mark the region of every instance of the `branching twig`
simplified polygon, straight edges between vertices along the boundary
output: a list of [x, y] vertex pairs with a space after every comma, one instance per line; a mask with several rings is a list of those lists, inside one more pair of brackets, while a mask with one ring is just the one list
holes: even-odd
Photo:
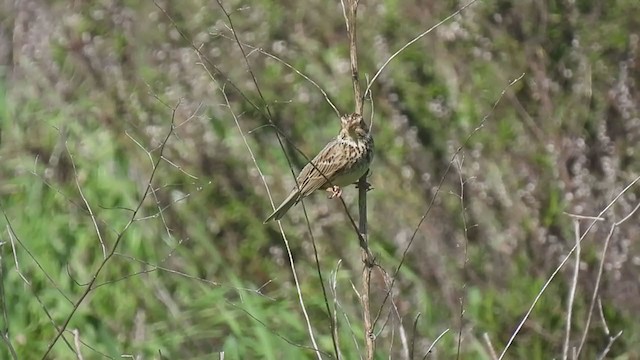
[[[517, 335], [522, 328], [545, 291], [556, 276], [568, 261], [579, 245], [595, 225], [599, 218], [602, 218], [605, 213], [617, 202], [619, 198], [623, 195], [639, 181], [640, 181], [640, 177], [637, 177], [621, 191], [617, 195], [595, 218], [580, 237], [578, 243], [572, 247], [572, 248], [553, 272], [537, 294], [529, 308], [520, 322], [512, 334], [501, 354], [499, 360], [503, 359], [507, 351]], [[625, 217], [626, 220], [629, 217]]]
[[152, 183], [154, 179], [166, 145], [174, 130], [177, 106], [172, 109], [170, 128], [161, 144], [159, 148], [159, 155], [155, 163], [145, 189], [137, 206], [123, 229], [118, 235], [111, 249], [107, 254], [98, 267], [93, 273], [92, 277], [86, 288], [75, 303], [72, 310], [68, 315], [56, 335], [50, 343], [42, 357], [43, 360], [48, 358], [49, 354], [66, 329], [76, 312], [92, 290], [99, 276], [109, 261], [114, 255], [125, 234], [129, 228], [134, 222], [137, 215], [141, 209], [152, 187]]
[[597, 360], [602, 360], [606, 359], [606, 356], [610, 350], [614, 342], [622, 335], [623, 331], [621, 329], [615, 336], [611, 337], [610, 338], [608, 343], [606, 347], [603, 351], [598, 357]]
[[[296, 270], [295, 268], [293, 256], [288, 241], [281, 223], [278, 222], [279, 227], [284, 241], [288, 256], [298, 296], [298, 298], [305, 320], [310, 338], [317, 355], [318, 359], [321, 359], [319, 348], [315, 339], [309, 316], [303, 299], [302, 292]], [[228, 98], [223, 87], [221, 91], [228, 106], [240, 134], [251, 157], [255, 167], [259, 173], [273, 205], [273, 201], [264, 176], [258, 165], [254, 155], [247, 141], [236, 115], [231, 108]]]
[[[590, 304], [584, 331], [582, 335], [580, 343], [576, 352], [577, 356], [579, 356], [586, 341], [586, 338], [588, 333], [592, 315], [598, 295], [600, 283], [604, 270], [604, 266], [608, 249], [610, 244], [610, 241], [616, 228], [629, 219], [633, 214], [637, 212], [640, 207], [640, 203], [638, 203], [634, 209], [622, 219], [612, 224], [604, 243], [599, 266], [591, 301]], [[609, 336], [609, 331], [605, 324], [606, 335]], [[604, 321], [604, 316], [602, 316], [602, 317]]]
[[[47, 317], [55, 329], [59, 330], [58, 326], [51, 315], [49, 311], [40, 297], [36, 292], [30, 281], [21, 273], [17, 255], [17, 249], [14, 243], [17, 241], [33, 260], [39, 265], [33, 256], [28, 250], [16, 234], [7, 214], [4, 208], [0, 204], [0, 209], [7, 224], [7, 230], [10, 241], [16, 269], [16, 271], [32, 293]], [[68, 340], [62, 335], [63, 340], [69, 349], [75, 353], [74, 349]], [[64, 295], [60, 289], [54, 284], [60, 293]], [[41, 266], [40, 270], [44, 272]]]
[[[247, 55], [239, 38], [234, 28], [230, 13], [226, 10], [221, 1], [216, 1], [229, 22], [229, 27], [238, 46], [242, 54], [249, 73], [261, 100], [265, 107], [265, 112], [256, 104], [249, 99], [244, 92], [239, 89], [237, 85], [228, 78], [219, 68], [203, 55], [201, 51], [179, 27], [167, 11], [154, 0], [154, 4], [160, 9], [183, 38], [188, 41], [201, 60], [204, 68], [212, 79], [217, 82], [215, 78], [209, 69], [213, 69], [217, 75], [223, 77], [225, 84], [230, 84], [237, 93], [266, 118], [270, 125], [275, 127], [268, 104], [263, 95], [258, 84], [256, 77], [248, 61]], [[318, 359], [321, 359], [321, 354], [315, 340], [312, 330], [310, 322], [302, 301], [302, 296], [294, 266], [293, 260], [287, 240], [281, 225], [279, 226], [289, 254], [289, 258], [297, 287], [299, 299], [303, 308], [303, 313], [306, 319], [308, 331]], [[289, 158], [285, 153], [292, 176], [295, 178], [293, 167]], [[273, 207], [273, 201], [265, 179], [262, 177], [263, 182], [267, 188], [267, 192]], [[281, 137], [277, 135], [277, 139], [281, 148], [284, 152], [284, 147]], [[222, 93], [226, 96], [223, 85], [221, 88]], [[253, 154], [251, 153], [252, 158], [257, 167]], [[245, 141], [244, 134], [240, 130]]]

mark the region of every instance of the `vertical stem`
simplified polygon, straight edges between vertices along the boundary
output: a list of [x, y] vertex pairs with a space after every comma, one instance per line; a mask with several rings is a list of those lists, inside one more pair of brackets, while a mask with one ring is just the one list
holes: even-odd
[[373, 330], [373, 323], [371, 318], [370, 303], [370, 284], [371, 274], [374, 264], [374, 259], [368, 248], [367, 225], [367, 202], [366, 195], [370, 185], [366, 182], [367, 173], [360, 178], [358, 183], [359, 193], [359, 231], [365, 243], [361, 243], [362, 258], [364, 265], [362, 279], [362, 285], [361, 298], [363, 309], [363, 320], [364, 320], [366, 352], [367, 354], [366, 359], [370, 360], [374, 359], [375, 341]]
[[[369, 250], [367, 235], [367, 201], [366, 196], [369, 189], [369, 185], [366, 179], [368, 172], [358, 180], [359, 198], [359, 231], [362, 239], [360, 244], [362, 253], [362, 258], [364, 265], [362, 280], [362, 290], [360, 295], [363, 309], [363, 317], [365, 333], [366, 360], [373, 360], [375, 349], [375, 342], [370, 309], [370, 284], [371, 274], [374, 264], [374, 260]], [[349, 3], [346, 17], [349, 42], [351, 71], [355, 102], [355, 113], [362, 115], [363, 111], [363, 99], [359, 79], [357, 55], [356, 26], [356, 20], [358, 0], [350, 0]]]
[[359, 80], [359, 76], [357, 56], [356, 20], [358, 0], [349, 0], [348, 21], [348, 31], [350, 50], [350, 60], [352, 77], [352, 81], [354, 89], [355, 107], [355, 113], [362, 114], [363, 110], [363, 98], [361, 91]]

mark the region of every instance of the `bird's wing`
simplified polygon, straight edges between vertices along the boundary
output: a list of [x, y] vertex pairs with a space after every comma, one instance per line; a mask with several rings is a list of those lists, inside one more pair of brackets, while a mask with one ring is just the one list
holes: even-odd
[[[327, 184], [327, 179], [331, 180], [345, 165], [346, 158], [343, 150], [344, 144], [334, 140], [328, 144], [315, 156], [313, 160], [304, 167], [298, 176], [296, 180], [300, 188], [300, 198], [304, 197], [326, 184]], [[298, 189], [294, 187], [294, 192]]]

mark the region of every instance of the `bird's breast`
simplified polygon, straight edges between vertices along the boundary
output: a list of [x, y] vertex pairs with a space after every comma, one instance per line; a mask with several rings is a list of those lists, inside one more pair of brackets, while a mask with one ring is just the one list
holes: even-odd
[[335, 175], [331, 182], [335, 185], [340, 186], [346, 186], [357, 182], [359, 178], [365, 174], [368, 169], [373, 157], [373, 145], [371, 139], [364, 140], [352, 143], [346, 150], [350, 155], [346, 156], [350, 159], [349, 163], [344, 170]]

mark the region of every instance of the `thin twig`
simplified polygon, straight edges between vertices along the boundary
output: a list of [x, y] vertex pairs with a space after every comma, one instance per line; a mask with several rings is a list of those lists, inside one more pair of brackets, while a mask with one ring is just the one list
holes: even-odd
[[9, 351], [10, 354], [13, 360], [17, 360], [18, 356], [11, 342], [9, 325], [7, 311], [6, 295], [4, 290], [5, 270], [5, 264], [3, 260], [4, 252], [4, 248], [5, 242], [0, 242], [0, 303], [2, 314], [3, 323], [2, 324], [2, 328], [0, 329], [2, 338]]
[[460, 146], [456, 150], [452, 156], [436, 188], [436, 192], [429, 203], [425, 211], [418, 222], [408, 242], [403, 251], [400, 261], [393, 274], [391, 286], [387, 290], [384, 298], [374, 321], [374, 327], [378, 320], [384, 306], [390, 295], [398, 275], [405, 261], [410, 248], [418, 233], [422, 225], [430, 213], [445, 180], [452, 166], [454, 161], [460, 152], [465, 148], [476, 133], [481, 130], [488, 119], [493, 113], [509, 88], [511, 87], [521, 80], [525, 76], [525, 72], [504, 87], [500, 95], [497, 99], [488, 113], [484, 116], [475, 129], [471, 132]]
[[[297, 292], [298, 298], [305, 320], [310, 338], [314, 348], [316, 349], [316, 354], [319, 360], [321, 359], [319, 348], [315, 339], [309, 316], [303, 299], [302, 292], [296, 270], [295, 268], [293, 256], [288, 241], [281, 223], [278, 222], [279, 227], [286, 247], [292, 273]], [[228, 98], [223, 87], [221, 91], [226, 102], [233, 117], [237, 128], [243, 140], [253, 162], [255, 167], [259, 173], [273, 206], [274, 205], [264, 176], [258, 165], [252, 150], [248, 143], [235, 113], [231, 108]]]
[[459, 14], [467, 8], [472, 5], [479, 0], [473, 0], [468, 3], [439, 22], [413, 39], [403, 46], [387, 59], [374, 75], [368, 85], [365, 91], [365, 94], [369, 92], [371, 87], [378, 77], [389, 63], [404, 50], [417, 41], [431, 32], [435, 29]]
[[[594, 288], [590, 304], [584, 331], [583, 332], [580, 343], [576, 352], [577, 356], [579, 356], [586, 341], [596, 300], [598, 297], [599, 288], [602, 275], [604, 271], [604, 266], [606, 259], [606, 255], [613, 235], [617, 227], [629, 219], [640, 207], [640, 203], [639, 202], [632, 211], [622, 219], [612, 224], [604, 243]], [[605, 327], [608, 336], [610, 334], [605, 322]]]
[[606, 347], [603, 351], [598, 357], [597, 359], [599, 360], [603, 360], [606, 359], [606, 356], [610, 350], [614, 342], [622, 335], [623, 331], [621, 330], [614, 336], [610, 338], [608, 343]]
[[429, 347], [423, 358], [423, 360], [427, 358], [432, 352], [434, 348], [437, 343], [445, 334], [449, 332], [450, 329], [445, 329], [433, 342]]
[[159, 165], [162, 160], [161, 156], [170, 137], [174, 130], [174, 120], [178, 105], [172, 109], [170, 128], [159, 149], [159, 156], [155, 163], [145, 189], [137, 206], [123, 229], [118, 235], [111, 249], [95, 271], [93, 273], [92, 278], [86, 288], [75, 303], [72, 310], [68, 315], [56, 335], [50, 343], [42, 357], [43, 360], [48, 358], [51, 351], [68, 326], [71, 320], [81, 305], [93, 289], [93, 287], [105, 266], [114, 255], [125, 234], [129, 228], [134, 222], [135, 218], [142, 207], [150, 191]]
[[415, 346], [415, 342], [417, 334], [417, 327], [419, 319], [422, 313], [418, 313], [415, 318], [413, 323], [412, 334], [411, 345], [409, 349], [409, 353], [407, 358], [410, 360], [413, 360], [414, 356]]
[[[16, 270], [21, 278], [25, 283], [32, 293], [34, 297], [39, 304], [52, 325], [57, 331], [59, 328], [42, 300], [33, 287], [31, 283], [22, 273], [20, 269], [17, 256], [16, 257], [17, 251], [15, 244], [16, 240], [35, 262], [35, 259], [28, 250], [15, 232], [11, 222], [4, 208], [0, 204], [0, 208], [7, 224], [7, 229], [10, 240], [16, 268]], [[62, 336], [64, 342], [71, 351], [75, 353], [74, 349], [66, 337]], [[56, 287], [60, 292], [64, 295], [60, 289]], [[45, 271], [41, 268], [42, 271]]]
[[564, 345], [562, 348], [562, 359], [567, 360], [569, 357], [569, 341], [571, 338], [571, 315], [573, 311], [573, 303], [576, 293], [576, 288], [578, 285], [578, 276], [580, 272], [580, 222], [577, 218], [573, 220], [573, 230], [575, 235], [576, 247], [576, 264], [573, 270], [573, 277], [571, 283], [571, 288], [569, 291], [569, 297], [567, 300], [567, 323], [565, 328]]
[[[261, 112], [261, 108], [251, 101], [219, 68], [203, 55], [199, 47], [197, 47], [177, 25], [170, 15], [154, 0], [154, 4], [167, 16], [172, 24], [185, 40], [189, 41], [192, 47], [198, 55], [201, 61], [206, 62], [207, 66], [203, 66], [211, 78], [215, 81], [215, 78], [209, 70], [210, 67], [215, 70], [217, 74], [224, 77], [224, 84], [228, 83], [250, 104], [258, 111]], [[271, 125], [275, 127], [272, 118], [269, 106], [263, 95], [254, 73], [248, 61], [247, 55], [234, 27], [230, 13], [226, 10], [221, 1], [217, 1], [219, 7], [223, 12], [229, 23], [229, 28], [243, 56], [248, 71], [251, 77], [260, 98], [265, 108], [263, 115]], [[316, 343], [308, 316], [304, 307], [301, 291], [298, 286], [298, 296], [303, 308], [303, 313], [307, 322], [308, 331], [318, 359], [321, 359], [321, 353]], [[296, 274], [292, 256], [283, 230], [280, 223], [279, 226], [288, 251], [290, 263], [297, 287], [298, 285], [297, 274]], [[273, 207], [273, 201], [265, 179], [261, 174], [263, 182], [267, 188], [268, 195]], [[295, 178], [293, 167], [289, 158], [285, 153], [292, 176]], [[281, 148], [284, 152], [284, 145], [280, 136], [276, 136]], [[260, 171], [252, 153], [251, 154], [252, 158], [256, 167]], [[225, 97], [224, 86], [222, 86], [221, 90]], [[246, 145], [246, 140], [242, 132], [243, 137]]]
[[17, 253], [14, 242], [17, 242], [20, 246], [27, 254], [31, 260], [35, 263], [38, 268], [47, 279], [52, 285], [62, 296], [69, 304], [73, 304], [70, 298], [66, 295], [49, 274], [43, 267], [26, 245], [17, 235], [3, 207], [2, 209], [3, 215], [7, 223], [7, 232], [8, 232], [13, 250], [13, 254], [16, 266], [16, 269], [19, 275], [29, 287], [31, 284], [25, 277], [20, 270], [18, 262]]
[[340, 347], [338, 341], [339, 341], [338, 324], [338, 317], [337, 319], [339, 305], [337, 288], [338, 280], [338, 273], [342, 262], [343, 261], [339, 260], [336, 265], [335, 271], [333, 273], [330, 277], [330, 289], [333, 299], [333, 312], [331, 316], [333, 320], [334, 327], [333, 325], [334, 338], [336, 339], [337, 350], [337, 360], [341, 359]]
[[483, 333], [483, 339], [486, 345], [490, 355], [491, 360], [496, 360], [497, 358], [497, 356], [495, 350], [488, 333], [484, 332], [486, 333]]
[[404, 327], [403, 319], [400, 314], [398, 308], [394, 302], [392, 302], [394, 311], [398, 324], [398, 330], [402, 347], [402, 352], [407, 359], [409, 355], [409, 346], [408, 339], [405, 328]]
[[64, 145], [68, 155], [71, 161], [72, 167], [74, 174], [75, 183], [79, 193], [86, 207], [91, 219], [101, 247], [103, 255], [103, 259], [106, 258], [107, 251], [105, 244], [103, 240], [102, 235], [98, 226], [96, 218], [89, 203], [86, 198], [79, 183], [79, 179], [75, 163], [73, 156], [71, 152], [68, 147], [66, 140], [65, 139]]
[[600, 317], [605, 335], [610, 336], [610, 330], [605, 318], [602, 303], [601, 297], [599, 295], [597, 299], [598, 309], [598, 314]]
[[[458, 170], [460, 185], [460, 192], [459, 199], [461, 211], [461, 216], [463, 225], [464, 243], [463, 266], [462, 273], [465, 274], [468, 262], [468, 245], [469, 241], [468, 236], [468, 229], [466, 211], [464, 200], [464, 194], [465, 182], [462, 174], [463, 172], [462, 165], [464, 161], [464, 154], [463, 152], [461, 161], [459, 158], [456, 162]], [[466, 282], [463, 282], [459, 300], [460, 302], [459, 323], [457, 347], [456, 355], [456, 359], [460, 359], [464, 313], [466, 285]]]
[[568, 358], [570, 335], [571, 331], [572, 313], [576, 289], [578, 281], [580, 264], [580, 255], [581, 251], [580, 242], [580, 226], [579, 219], [574, 219], [574, 229], [576, 249], [576, 255], [575, 266], [573, 275], [572, 279], [571, 288], [568, 295], [567, 306], [567, 317], [565, 331], [565, 339], [563, 347], [563, 359], [567, 360]]
[[[280, 63], [294, 72], [313, 85], [317, 89], [319, 90], [325, 99], [325, 100], [334, 111], [339, 119], [341, 115], [337, 108], [331, 100], [329, 96], [325, 90], [315, 81], [303, 72], [281, 58], [271, 53], [266, 51], [262, 48], [255, 46], [242, 42], [241, 44], [270, 58]], [[223, 38], [231, 40], [234, 40], [223, 34], [218, 34]], [[255, 129], [247, 132], [248, 133], [255, 131]]]

